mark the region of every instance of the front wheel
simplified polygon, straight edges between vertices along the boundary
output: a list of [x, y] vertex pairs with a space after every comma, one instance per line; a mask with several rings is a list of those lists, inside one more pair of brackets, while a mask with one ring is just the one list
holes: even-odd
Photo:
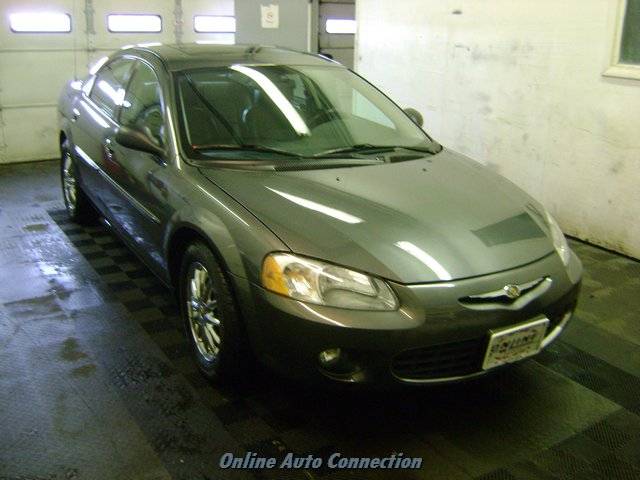
[[74, 158], [71, 153], [69, 146], [69, 142], [65, 141], [61, 146], [61, 179], [63, 198], [67, 212], [71, 220], [80, 223], [88, 223], [93, 220], [95, 220], [96, 214], [89, 200], [84, 193], [79, 183], [77, 172], [77, 166]]
[[181, 311], [184, 322], [186, 334], [190, 343], [192, 353], [201, 372], [210, 379], [240, 380], [249, 365], [250, 356], [242, 323], [231, 288], [223, 271], [210, 249], [204, 243], [196, 242], [188, 247], [183, 257], [181, 268], [179, 291]]

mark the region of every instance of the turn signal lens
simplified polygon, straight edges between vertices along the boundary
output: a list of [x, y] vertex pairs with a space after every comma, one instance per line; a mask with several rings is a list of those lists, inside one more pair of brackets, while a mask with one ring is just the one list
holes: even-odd
[[267, 256], [264, 262], [262, 272], [262, 283], [265, 288], [279, 294], [286, 295], [288, 294], [288, 290], [282, 270], [276, 261], [273, 256]]

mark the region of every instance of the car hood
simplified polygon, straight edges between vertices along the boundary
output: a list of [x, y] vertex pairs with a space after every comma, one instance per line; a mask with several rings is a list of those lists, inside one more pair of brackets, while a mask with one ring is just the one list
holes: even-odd
[[445, 150], [439, 154], [415, 160], [357, 167], [278, 172], [259, 170], [238, 170], [219, 168], [201, 168], [202, 174], [241, 203], [279, 237], [293, 252], [349, 267], [402, 283], [438, 282], [483, 275], [516, 267], [537, 260], [553, 251], [542, 207], [512, 183], [460, 154]]

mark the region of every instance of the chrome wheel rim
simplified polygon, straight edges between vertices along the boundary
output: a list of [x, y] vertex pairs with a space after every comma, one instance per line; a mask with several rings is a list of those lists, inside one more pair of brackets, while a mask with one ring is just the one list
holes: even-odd
[[73, 166], [73, 161], [69, 152], [65, 152], [63, 159], [63, 164], [62, 177], [64, 199], [68, 210], [71, 214], [75, 213], [76, 207], [76, 202], [77, 194], [75, 172]]
[[221, 322], [219, 314], [218, 302], [209, 272], [201, 263], [197, 262], [190, 266], [187, 279], [187, 296], [186, 305], [189, 324], [192, 337], [200, 355], [208, 362], [214, 360], [219, 353], [220, 345]]

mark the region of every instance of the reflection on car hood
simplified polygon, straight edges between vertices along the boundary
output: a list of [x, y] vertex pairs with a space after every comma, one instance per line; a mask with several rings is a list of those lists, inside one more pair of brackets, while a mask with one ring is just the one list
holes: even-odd
[[202, 173], [247, 208], [268, 227], [294, 252], [347, 266], [403, 283], [445, 281], [487, 274], [513, 268], [536, 260], [554, 251], [544, 219], [542, 207], [509, 181], [461, 155], [445, 150], [441, 154], [412, 161], [348, 168], [279, 172], [202, 168]]

